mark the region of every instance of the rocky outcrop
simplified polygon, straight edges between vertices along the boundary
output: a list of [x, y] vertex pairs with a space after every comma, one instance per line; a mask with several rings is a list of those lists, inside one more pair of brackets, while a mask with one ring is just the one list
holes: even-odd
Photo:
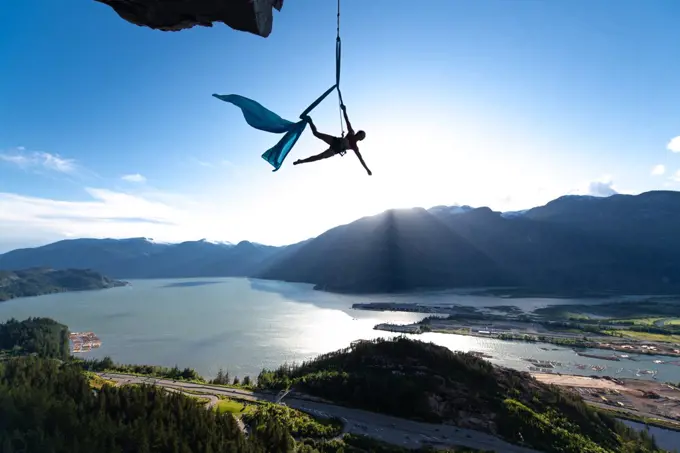
[[283, 0], [95, 0], [111, 7], [123, 19], [139, 26], [144, 26], [163, 31], [177, 31], [198, 26], [211, 27], [214, 22], [222, 22], [233, 29], [267, 37], [272, 31], [274, 7], [278, 10], [282, 9]]

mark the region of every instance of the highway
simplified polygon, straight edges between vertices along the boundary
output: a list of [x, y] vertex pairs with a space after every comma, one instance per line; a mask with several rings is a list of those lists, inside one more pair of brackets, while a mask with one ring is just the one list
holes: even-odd
[[[540, 453], [535, 450], [511, 444], [489, 434], [474, 430], [447, 425], [417, 422], [362, 410], [313, 401], [296, 397], [283, 400], [287, 406], [306, 412], [318, 417], [336, 417], [344, 421], [344, 432], [364, 435], [408, 448], [418, 448], [428, 445], [445, 447], [460, 446], [506, 453]], [[221, 395], [236, 399], [251, 401], [276, 401], [276, 395], [205, 384], [199, 384], [115, 373], [98, 373], [101, 377], [115, 382], [119, 385], [144, 383], [158, 386], [177, 391], [188, 390], [192, 396], [207, 397]]]
[[585, 402], [590, 405], [603, 409], [613, 411], [624, 412], [629, 414], [633, 416], [641, 417], [653, 420], [657, 420], [668, 423], [672, 425], [678, 426], [679, 421], [656, 414], [650, 412], [646, 412], [635, 409], [624, 407], [620, 407], [595, 401], [586, 400]]
[[168, 387], [166, 390], [171, 392], [180, 393], [189, 396], [197, 398], [203, 398], [208, 400], [206, 408], [211, 408], [215, 406], [219, 402], [219, 398], [213, 394], [201, 394], [187, 393], [179, 389], [172, 388]]

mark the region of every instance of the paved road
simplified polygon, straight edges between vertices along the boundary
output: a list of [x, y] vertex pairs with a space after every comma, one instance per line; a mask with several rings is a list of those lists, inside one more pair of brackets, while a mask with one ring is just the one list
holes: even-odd
[[213, 394], [202, 394], [186, 393], [180, 389], [170, 388], [166, 388], [166, 390], [171, 392], [180, 393], [184, 395], [196, 398], [201, 398], [208, 399], [206, 406], [206, 408], [211, 408], [215, 406], [219, 402], [219, 398]]
[[631, 415], [636, 416], [640, 416], [651, 419], [655, 419], [667, 422], [673, 424], [678, 425], [680, 422], [677, 420], [672, 419], [656, 414], [648, 412], [641, 411], [624, 407], [614, 406], [612, 405], [594, 401], [586, 400], [587, 404], [604, 409], [612, 410], [616, 411], [629, 413]]
[[207, 384], [198, 384], [194, 383], [149, 377], [130, 375], [118, 373], [96, 373], [100, 376], [106, 379], [114, 381], [120, 384], [139, 384], [143, 383], [169, 388], [185, 389], [194, 392], [202, 392], [209, 393], [213, 395], [222, 395], [234, 398], [255, 401], [262, 400], [273, 401], [275, 396], [263, 393], [256, 393], [251, 391]]
[[[426, 445], [461, 446], [505, 453], [539, 453], [534, 450], [510, 444], [494, 436], [478, 431], [446, 425], [422, 423], [356, 409], [349, 408], [297, 398], [285, 398], [284, 403], [288, 406], [321, 417], [337, 417], [345, 423], [345, 432], [365, 435], [394, 444], [409, 448], [418, 448]], [[145, 383], [171, 389], [189, 390], [203, 394], [222, 395], [237, 399], [253, 401], [274, 401], [277, 395], [218, 386], [135, 376], [115, 373], [98, 373], [101, 377], [123, 384]]]

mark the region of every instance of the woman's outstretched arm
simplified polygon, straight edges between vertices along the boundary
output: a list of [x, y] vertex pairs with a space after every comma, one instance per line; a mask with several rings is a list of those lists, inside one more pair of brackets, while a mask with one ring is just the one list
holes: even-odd
[[365, 169], [367, 171], [368, 175], [372, 175], [372, 173], [370, 169], [367, 166], [361, 154], [357, 146], [357, 148], [353, 149], [353, 150], [360, 161], [360, 162]]

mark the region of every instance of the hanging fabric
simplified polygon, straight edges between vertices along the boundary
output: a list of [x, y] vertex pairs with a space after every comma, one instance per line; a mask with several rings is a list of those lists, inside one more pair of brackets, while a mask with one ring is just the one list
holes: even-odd
[[[247, 123], [253, 128], [272, 133], [285, 133], [284, 137], [273, 147], [260, 156], [274, 167], [274, 171], [278, 171], [287, 156], [305, 130], [307, 123], [304, 118], [326, 98], [333, 90], [337, 90], [340, 111], [343, 103], [340, 87], [341, 59], [340, 18], [340, 0], [338, 0], [337, 13], [336, 60], [336, 83], [322, 94], [299, 115], [300, 121], [292, 122], [284, 119], [255, 101], [242, 96], [233, 94], [226, 95], [212, 94], [216, 98], [234, 105], [240, 108]], [[342, 112], [340, 118], [342, 138], [345, 134]]]
[[342, 97], [340, 86], [341, 66], [341, 45], [342, 47], [340, 32], [340, 0], [337, 0], [337, 21], [336, 44], [336, 85], [338, 94], [339, 108], [339, 113], [341, 129], [341, 137], [344, 137], [345, 133], [343, 120], [342, 107], [344, 104]]

